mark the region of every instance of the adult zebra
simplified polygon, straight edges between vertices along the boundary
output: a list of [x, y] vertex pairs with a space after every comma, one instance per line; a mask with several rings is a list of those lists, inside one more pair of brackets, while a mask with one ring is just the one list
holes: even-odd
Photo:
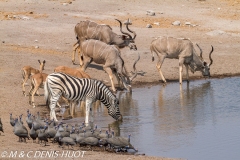
[[86, 102], [86, 112], [85, 123], [89, 124], [89, 115], [90, 117], [90, 122], [93, 122], [93, 120], [92, 103], [96, 101], [96, 100], [100, 100], [107, 108], [108, 110], [108, 114], [114, 118], [116, 120], [122, 120], [122, 115], [120, 114], [119, 107], [119, 102], [117, 98], [116, 97], [107, 86], [100, 81], [92, 79], [82, 78], [83, 79], [73, 77], [69, 75], [62, 73], [53, 73], [48, 75], [46, 82], [44, 86], [45, 93], [45, 98], [50, 109], [50, 118], [55, 120], [56, 122], [57, 120], [55, 112], [55, 107], [57, 102], [60, 97], [61, 96], [62, 96], [69, 100], [77, 102], [80, 101], [85, 100]]

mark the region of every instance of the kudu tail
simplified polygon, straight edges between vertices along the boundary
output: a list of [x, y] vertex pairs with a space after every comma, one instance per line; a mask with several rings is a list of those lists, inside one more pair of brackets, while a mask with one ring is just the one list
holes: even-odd
[[152, 63], [155, 59], [154, 58], [154, 54], [153, 50], [154, 50], [153, 46], [151, 44], [150, 49], [152, 56]]
[[137, 75], [137, 71], [136, 66], [137, 63], [140, 59], [140, 54], [138, 52], [138, 59], [136, 60], [135, 61], [133, 65], [134, 73], [129, 79], [130, 79], [131, 82]]

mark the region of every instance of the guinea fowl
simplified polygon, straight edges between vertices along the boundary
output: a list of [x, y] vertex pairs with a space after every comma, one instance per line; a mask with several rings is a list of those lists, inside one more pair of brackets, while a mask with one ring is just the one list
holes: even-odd
[[90, 150], [92, 150], [92, 146], [98, 146], [99, 144], [99, 140], [97, 138], [93, 137], [87, 137], [83, 139], [82, 140], [80, 143], [81, 144], [90, 146]]
[[21, 142], [22, 138], [25, 140], [26, 143], [26, 138], [28, 138], [29, 140], [28, 132], [27, 128], [21, 123], [17, 120], [19, 119], [15, 119], [14, 132], [15, 135], [19, 137], [19, 142]]
[[56, 126], [57, 124], [53, 119], [51, 122], [50, 120], [49, 126], [52, 128]]
[[37, 130], [41, 128], [39, 127], [44, 127], [45, 126], [45, 122], [40, 119], [39, 116], [35, 117], [34, 115], [33, 118], [32, 124], [34, 124], [34, 130]]
[[80, 134], [78, 129], [77, 133], [76, 140], [75, 140], [77, 144], [79, 144], [81, 147], [81, 143], [82, 141], [85, 137], [78, 135]]
[[45, 125], [43, 129], [42, 130], [42, 126], [40, 129], [38, 135], [38, 140], [43, 141], [44, 141], [44, 146], [46, 146], [46, 142], [48, 142], [47, 133], [45, 132], [47, 127]]
[[62, 123], [60, 123], [57, 128], [57, 131], [54, 137], [54, 141], [55, 141], [59, 142], [59, 138], [62, 137], [70, 137], [70, 132], [67, 131], [63, 128]]
[[130, 143], [130, 134], [128, 138], [129, 139], [126, 139], [122, 137], [116, 137], [115, 138], [114, 133], [112, 130], [112, 138], [108, 138], [106, 139], [108, 143], [109, 143], [112, 148], [113, 149], [117, 149], [115, 150], [116, 152], [123, 151], [127, 151], [127, 149], [132, 149], [136, 151], [137, 151]]
[[26, 122], [27, 124], [30, 129], [32, 128], [32, 125], [33, 121], [31, 117], [32, 117], [31, 112], [30, 114], [29, 110], [27, 110], [27, 115]]
[[96, 135], [96, 138], [100, 139], [98, 140], [105, 138], [109, 138], [108, 131], [104, 131], [106, 132], [104, 133], [103, 134], [101, 129], [99, 132], [100, 133]]
[[132, 149], [137, 152], [137, 149], [134, 148], [130, 142], [130, 138], [131, 136], [129, 133], [128, 138], [129, 139], [127, 139], [123, 137], [117, 137], [123, 144], [125, 147], [121, 149], [125, 150]]
[[[47, 135], [47, 136], [49, 139], [54, 138], [57, 132], [55, 128], [55, 126], [52, 126], [48, 124], [48, 121], [47, 124], [47, 130], [45, 131]], [[51, 124], [52, 124], [52, 123], [51, 122]]]
[[38, 134], [34, 129], [34, 125], [33, 123], [29, 134], [30, 136], [33, 140], [33, 143], [35, 141], [38, 136]]
[[[1, 117], [0, 120], [0, 131], [4, 133], [3, 129], [3, 125], [1, 121]], [[1, 136], [1, 132], [0, 134]]]
[[10, 122], [11, 126], [14, 126], [15, 122], [14, 118], [12, 117], [12, 113], [10, 113]]
[[19, 122], [23, 124], [22, 118], [23, 114], [22, 113], [19, 117]]
[[92, 130], [92, 127], [90, 125], [86, 126], [84, 121], [82, 124], [82, 130], [88, 131]]
[[60, 144], [61, 142], [63, 147], [65, 146], [63, 145], [67, 145], [68, 147], [69, 150], [69, 144], [72, 148], [73, 150], [73, 146], [77, 144], [76, 143], [73, 138], [69, 137], [59, 137]]
[[77, 135], [78, 137], [78, 132], [75, 133], [75, 129], [76, 128], [72, 127], [72, 131], [70, 133], [70, 137], [74, 139], [76, 142]]

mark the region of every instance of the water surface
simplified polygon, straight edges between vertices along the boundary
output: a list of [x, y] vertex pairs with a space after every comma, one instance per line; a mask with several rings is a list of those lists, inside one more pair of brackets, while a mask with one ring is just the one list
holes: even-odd
[[[240, 77], [217, 79], [191, 81], [188, 85], [185, 81], [181, 88], [179, 83], [169, 83], [165, 86], [159, 85], [134, 89], [132, 94], [125, 92], [119, 92], [117, 96], [119, 97], [121, 112], [124, 118], [122, 123], [115, 122], [107, 113], [107, 109], [103, 105], [99, 107], [94, 107], [95, 121], [99, 128], [112, 128], [119, 135], [127, 137], [128, 134], [131, 134], [131, 142], [139, 151], [139, 153], [145, 153], [146, 155], [176, 158], [184, 158], [192, 160], [224, 160], [228, 159], [235, 160], [240, 159]], [[78, 117], [67, 121], [67, 123], [79, 123], [84, 121], [84, 112], [78, 112]]]

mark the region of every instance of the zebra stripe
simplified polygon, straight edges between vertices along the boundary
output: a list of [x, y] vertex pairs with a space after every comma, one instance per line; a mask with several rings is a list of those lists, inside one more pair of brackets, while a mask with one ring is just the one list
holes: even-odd
[[60, 97], [61, 96], [62, 96], [71, 101], [77, 101], [86, 100], [86, 102], [89, 102], [89, 106], [91, 111], [91, 106], [94, 101], [99, 100], [107, 107], [109, 115], [113, 117], [113, 118], [117, 120], [121, 120], [123, 118], [122, 117], [119, 110], [118, 101], [116, 97], [107, 86], [100, 81], [92, 79], [82, 78], [83, 79], [73, 77], [63, 73], [53, 73], [49, 75], [48, 74], [45, 85], [45, 98], [50, 102], [49, 106], [51, 110], [50, 115], [52, 120], [53, 117], [56, 121], [57, 120], [55, 114], [55, 107], [57, 102]]

